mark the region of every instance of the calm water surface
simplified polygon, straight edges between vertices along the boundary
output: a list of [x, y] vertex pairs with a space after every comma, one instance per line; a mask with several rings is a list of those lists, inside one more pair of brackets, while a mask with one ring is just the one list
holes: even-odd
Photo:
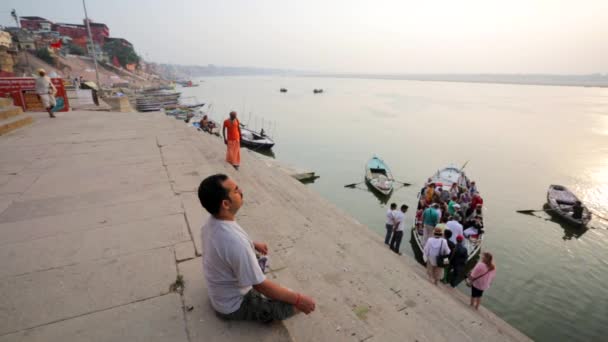
[[[605, 340], [608, 332], [608, 222], [594, 218], [587, 231], [572, 229], [551, 220], [547, 214], [539, 212], [536, 216], [517, 214], [516, 209], [542, 209], [549, 184], [564, 184], [580, 196], [595, 213], [608, 218], [608, 89], [592, 88], [354, 79], [278, 77], [205, 78], [200, 87], [182, 89], [184, 96], [195, 95], [201, 100], [213, 103], [212, 118], [219, 121], [231, 110], [238, 110], [242, 122], [258, 128], [262, 126], [262, 119], [277, 143], [274, 149], [277, 159], [317, 171], [321, 176], [311, 187], [379, 234], [383, 234], [386, 205], [364, 189], [346, 189], [342, 185], [363, 180], [363, 165], [375, 153], [389, 164], [396, 178], [415, 185], [397, 191], [389, 201], [415, 206], [417, 193], [426, 178], [438, 169], [451, 163], [462, 164], [468, 160], [466, 170], [471, 179], [475, 179], [484, 198], [487, 233], [483, 250], [494, 252], [499, 272], [493, 286], [484, 296], [484, 305], [532, 338], [543, 341], [568, 340]], [[404, 242], [402, 249], [407, 254], [414, 255], [410, 245]], [[325, 94], [313, 95], [313, 88], [324, 88]], [[279, 93], [281, 87], [288, 87], [288, 93]]]

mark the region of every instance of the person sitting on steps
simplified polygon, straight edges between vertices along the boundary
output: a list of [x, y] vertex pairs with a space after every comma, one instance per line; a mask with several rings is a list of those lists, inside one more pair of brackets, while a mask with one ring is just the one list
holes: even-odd
[[208, 177], [201, 182], [197, 192], [201, 204], [211, 215], [201, 229], [203, 248], [203, 269], [211, 304], [219, 317], [228, 320], [249, 320], [267, 323], [276, 320], [284, 320], [300, 311], [309, 314], [315, 310], [315, 302], [313, 298], [286, 288], [266, 278], [256, 257], [256, 251], [263, 255], [268, 254], [268, 246], [264, 243], [253, 241], [246, 232], [236, 221], [236, 215], [243, 203], [243, 193], [235, 181], [223, 174], [217, 174]]

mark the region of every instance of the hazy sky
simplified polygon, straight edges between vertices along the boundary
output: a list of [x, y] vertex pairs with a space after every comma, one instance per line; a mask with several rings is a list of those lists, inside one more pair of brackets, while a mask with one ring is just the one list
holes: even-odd
[[[608, 0], [395, 0], [358, 1], [354, 0], [217, 0], [213, 1], [177, 0], [88, 0], [87, 4], [90, 18], [109, 25], [111, 36], [126, 38], [134, 44], [138, 53], [148, 60], [181, 64], [275, 67], [332, 72], [392, 73], [581, 73], [608, 72]], [[82, 2], [77, 0], [2, 0], [0, 7], [0, 24], [13, 26], [9, 11], [14, 7], [21, 16], [41, 16], [56, 22], [81, 22], [83, 15]]]

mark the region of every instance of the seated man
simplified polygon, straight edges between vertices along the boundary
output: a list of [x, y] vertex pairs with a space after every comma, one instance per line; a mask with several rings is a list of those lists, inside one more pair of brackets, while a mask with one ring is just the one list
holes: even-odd
[[315, 310], [315, 301], [310, 297], [290, 290], [266, 278], [258, 263], [255, 253], [267, 254], [268, 248], [266, 244], [252, 241], [246, 232], [235, 221], [236, 214], [243, 202], [243, 194], [236, 183], [225, 175], [217, 174], [203, 179], [198, 190], [198, 196], [202, 205], [211, 215], [202, 228], [203, 256], [203, 269], [211, 303], [219, 317], [229, 320], [251, 320], [263, 322], [286, 319], [299, 311], [308, 314]]
[[584, 210], [581, 202], [577, 200], [574, 205], [572, 209], [573, 211], [572, 217], [575, 219], [582, 219], [583, 214]]

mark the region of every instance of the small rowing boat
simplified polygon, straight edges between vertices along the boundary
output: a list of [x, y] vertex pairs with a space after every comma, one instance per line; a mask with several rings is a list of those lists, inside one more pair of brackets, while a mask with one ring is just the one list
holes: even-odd
[[241, 145], [255, 150], [268, 150], [272, 148], [276, 144], [270, 137], [266, 135], [263, 129], [259, 133], [249, 129], [241, 127]]
[[388, 166], [384, 161], [374, 155], [367, 163], [365, 167], [365, 180], [368, 185], [374, 190], [380, 194], [386, 196], [390, 195], [393, 190], [394, 180], [393, 176]]
[[[584, 204], [567, 188], [561, 185], [550, 185], [547, 194], [547, 202], [550, 208], [546, 211], [559, 217], [574, 225], [585, 226], [591, 220], [592, 214]], [[574, 215], [577, 202], [579, 203], [579, 215]]]

